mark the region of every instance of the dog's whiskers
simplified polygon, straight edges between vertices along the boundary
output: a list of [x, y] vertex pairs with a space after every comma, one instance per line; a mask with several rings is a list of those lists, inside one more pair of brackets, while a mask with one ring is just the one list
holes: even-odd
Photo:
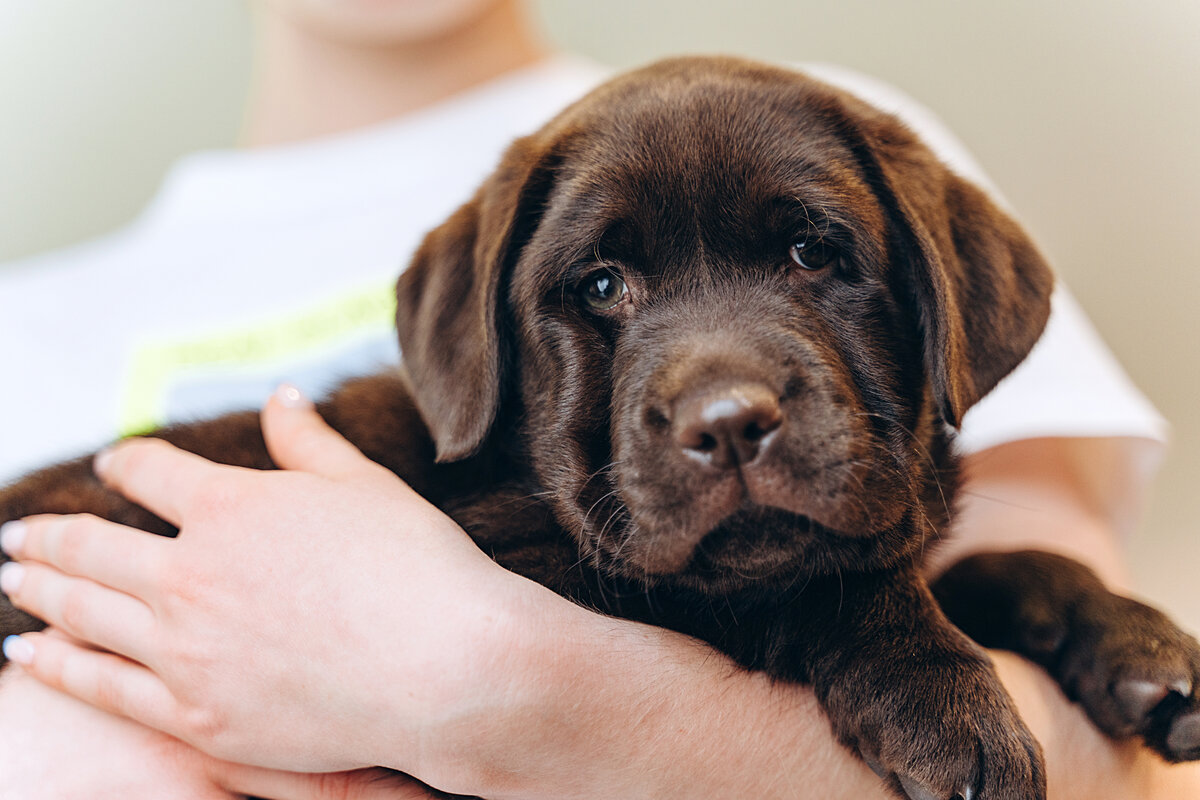
[[584, 480], [580, 482], [579, 487], [572, 501], [578, 503], [581, 495], [588, 487], [592, 481], [607, 473], [609, 473], [624, 465], [625, 461], [614, 459], [589, 474]]
[[[854, 416], [879, 419], [907, 436], [915, 446], [919, 454], [924, 460], [929, 469], [929, 473], [938, 491], [947, 516], [951, 515], [951, 507], [943, 485], [940, 478], [940, 471], [937, 463], [930, 452], [925, 442], [906, 426], [897, 421], [877, 412], [856, 412]], [[895, 457], [888, 453], [890, 460], [895, 461]], [[900, 471], [900, 465], [896, 464], [897, 470]]]
[[592, 513], [599, 505], [617, 494], [618, 490], [614, 488], [597, 499], [588, 509], [584, 516], [583, 524], [586, 529]]

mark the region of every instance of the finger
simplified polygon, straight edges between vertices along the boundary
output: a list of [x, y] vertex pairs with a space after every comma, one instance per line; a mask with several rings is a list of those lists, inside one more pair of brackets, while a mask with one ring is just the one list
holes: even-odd
[[276, 800], [431, 800], [437, 796], [426, 787], [413, 779], [381, 768], [366, 769], [340, 773], [312, 774], [286, 772], [213, 760], [209, 773], [211, 779], [224, 789], [240, 794]]
[[177, 703], [166, 685], [147, 668], [116, 655], [89, 649], [64, 638], [41, 633], [28, 633], [7, 638], [4, 642], [4, 654], [29, 674], [43, 683], [98, 708], [173, 735], [179, 715]]
[[150, 608], [140, 600], [84, 578], [68, 576], [52, 567], [36, 562], [9, 562], [0, 567], [0, 586], [13, 605], [76, 637], [144, 664], [148, 662], [154, 635], [155, 618]]
[[8, 555], [21, 561], [35, 561], [50, 565], [68, 575], [86, 578], [146, 601], [153, 599], [171, 540], [85, 514], [69, 515], [38, 515], [6, 524], [0, 533], [0, 543]]
[[358, 449], [329, 426], [316, 411], [312, 403], [293, 386], [286, 384], [280, 386], [268, 401], [262, 412], [262, 425], [267, 446], [273, 461], [284, 469], [300, 470], [335, 479], [358, 478], [376, 475], [380, 468], [364, 456]]
[[197, 486], [205, 480], [215, 477], [228, 468], [178, 448], [160, 439], [138, 438], [123, 441], [101, 452], [95, 459], [94, 468], [106, 485], [178, 527], [182, 527], [184, 511]]

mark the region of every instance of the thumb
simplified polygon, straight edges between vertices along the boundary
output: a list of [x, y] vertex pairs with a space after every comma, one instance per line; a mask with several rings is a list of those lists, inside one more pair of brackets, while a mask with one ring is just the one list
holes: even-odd
[[261, 417], [264, 436], [269, 453], [276, 464], [283, 469], [303, 471], [334, 479], [361, 478], [374, 475], [379, 468], [323, 420], [312, 403], [297, 389], [289, 384], [282, 384], [272, 395], [263, 409]]

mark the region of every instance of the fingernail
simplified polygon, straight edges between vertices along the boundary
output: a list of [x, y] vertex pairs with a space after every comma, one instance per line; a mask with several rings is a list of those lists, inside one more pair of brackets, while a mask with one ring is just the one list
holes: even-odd
[[10, 635], [4, 639], [2, 649], [4, 656], [10, 661], [18, 664], [25, 665], [31, 663], [34, 655], [34, 649], [31, 643], [20, 636], [16, 635]]
[[112, 447], [110, 446], [97, 453], [93, 460], [93, 469], [96, 474], [103, 476], [107, 470], [111, 462], [113, 455]]
[[10, 561], [0, 565], [0, 591], [11, 597], [20, 587], [25, 575], [25, 569], [21, 564]]
[[299, 389], [290, 383], [283, 383], [275, 390], [275, 396], [281, 405], [287, 408], [306, 408], [311, 406], [311, 402], [307, 399]]
[[21, 547], [26, 537], [27, 528], [25, 523], [20, 520], [13, 520], [0, 525], [0, 550], [10, 556], [15, 557], [19, 555]]

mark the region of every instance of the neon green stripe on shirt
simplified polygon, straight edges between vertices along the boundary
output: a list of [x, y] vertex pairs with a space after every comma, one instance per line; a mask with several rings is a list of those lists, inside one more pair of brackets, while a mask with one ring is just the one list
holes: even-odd
[[310, 352], [358, 337], [384, 332], [393, 328], [395, 311], [394, 283], [390, 282], [342, 295], [303, 310], [258, 321], [244, 327], [176, 341], [148, 343], [136, 349], [130, 359], [119, 411], [119, 427], [122, 436], [142, 434], [166, 423], [166, 405], [171, 387], [190, 372], [206, 368], [251, 368], [298, 359]]

